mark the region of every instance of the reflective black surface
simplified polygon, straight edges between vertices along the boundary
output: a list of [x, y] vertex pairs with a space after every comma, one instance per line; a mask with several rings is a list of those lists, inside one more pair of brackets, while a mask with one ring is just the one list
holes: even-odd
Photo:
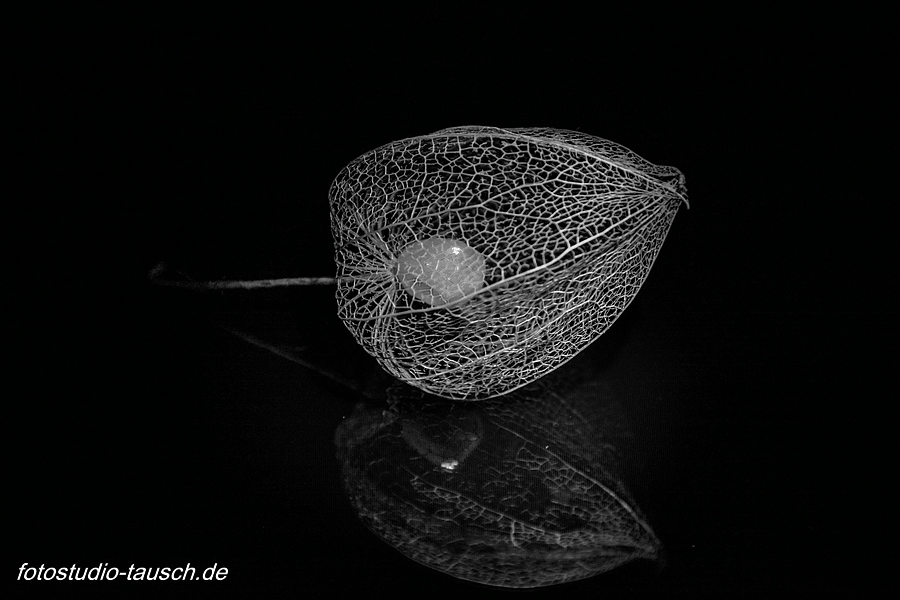
[[[882, 104], [876, 83], [863, 75], [852, 51], [861, 48], [846, 21], [735, 31], [726, 27], [683, 29], [666, 18], [667, 36], [626, 21], [549, 11], [401, 14], [379, 8], [371, 13], [276, 17], [264, 27], [248, 15], [124, 16], [120, 24], [60, 45], [46, 92], [34, 93], [34, 138], [49, 152], [26, 195], [10, 199], [12, 229], [8, 264], [30, 276], [9, 278], [11, 340], [6, 365], [11, 455], [8, 581], [21, 565], [226, 566], [229, 576], [222, 582], [108, 582], [89, 589], [114, 596], [339, 594], [455, 597], [499, 593], [419, 566], [370, 533], [345, 497], [333, 443], [334, 431], [364, 397], [381, 388], [379, 372], [339, 323], [329, 289], [197, 294], [149, 287], [145, 275], [160, 259], [198, 279], [330, 275], [333, 268], [326, 196], [331, 179], [351, 158], [388, 141], [456, 125], [549, 126], [578, 130], [615, 140], [657, 163], [678, 165], [691, 185], [691, 209], [679, 215], [643, 289], [621, 318], [597, 343], [599, 370], [622, 405], [634, 435], [634, 454], [624, 457], [624, 479], [666, 550], [666, 567], [636, 562], [605, 574], [531, 594], [582, 597], [768, 597], [878, 595], [895, 526], [887, 463], [896, 445], [890, 422], [897, 323], [888, 206], [893, 196], [865, 189], [890, 177], [869, 137], [889, 137], [873, 112]], [[223, 329], [222, 324], [304, 350], [354, 383], [358, 398], [327, 377], [247, 343]], [[15, 592], [67, 598], [73, 582], [17, 582]], [[32, 39], [62, 41], [43, 20]], [[71, 32], [75, 20], [61, 18], [57, 29]]]
[[388, 389], [388, 408], [359, 404], [334, 434], [347, 495], [362, 520], [376, 535], [408, 557], [428, 567], [466, 581], [507, 588], [530, 588], [556, 585], [602, 574], [635, 560], [657, 560], [661, 553], [660, 543], [623, 481], [621, 458], [631, 437], [619, 402], [604, 383], [593, 352], [585, 352], [549, 375], [506, 396], [477, 402], [451, 402], [398, 382]]

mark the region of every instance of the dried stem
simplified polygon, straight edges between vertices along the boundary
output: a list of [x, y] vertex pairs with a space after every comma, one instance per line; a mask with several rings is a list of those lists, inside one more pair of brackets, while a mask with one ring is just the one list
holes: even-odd
[[326, 285], [334, 285], [338, 279], [332, 277], [308, 277], [253, 280], [235, 280], [199, 282], [187, 280], [176, 280], [165, 278], [164, 274], [167, 270], [167, 264], [160, 263], [150, 271], [148, 276], [150, 281], [156, 285], [198, 290], [250, 289], [297, 286]]

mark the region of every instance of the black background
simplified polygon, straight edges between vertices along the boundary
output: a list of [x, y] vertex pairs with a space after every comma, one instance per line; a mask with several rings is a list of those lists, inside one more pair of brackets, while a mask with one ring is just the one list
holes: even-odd
[[21, 25], [22, 93], [32, 141], [43, 151], [16, 205], [29, 213], [10, 262], [26, 270], [12, 324], [22, 340], [9, 367], [13, 439], [8, 581], [22, 564], [57, 566], [225, 566], [224, 582], [17, 582], [14, 592], [69, 596], [75, 586], [118, 596], [225, 594], [280, 596], [385, 592], [405, 596], [491, 595], [501, 592], [455, 580], [412, 563], [364, 530], [343, 494], [331, 436], [360, 397], [320, 375], [232, 336], [218, 325], [231, 324], [273, 342], [302, 348], [317, 363], [361, 381], [377, 370], [337, 321], [330, 288], [198, 294], [149, 286], [145, 275], [159, 260], [199, 280], [333, 275], [326, 190], [346, 162], [384, 143], [457, 125], [543, 126], [577, 130], [616, 141], [658, 164], [674, 165], [686, 174], [691, 209], [681, 209], [647, 283], [623, 317], [597, 343], [598, 369], [624, 401], [636, 441], [626, 478], [668, 551], [664, 570], [640, 564], [569, 586], [536, 592], [585, 597], [839, 597], [884, 591], [889, 546], [897, 531], [885, 459], [896, 452], [896, 437], [886, 433], [896, 360], [895, 271], [885, 265], [895, 243], [883, 231], [896, 195], [870, 193], [865, 185], [890, 173], [876, 164], [884, 82], [874, 22], [834, 13], [799, 19], [773, 15], [751, 23], [728, 14], [610, 14], [557, 7], [443, 9], [424, 4], [418, 9], [341, 5], [324, 12], [264, 12], [47, 14]]

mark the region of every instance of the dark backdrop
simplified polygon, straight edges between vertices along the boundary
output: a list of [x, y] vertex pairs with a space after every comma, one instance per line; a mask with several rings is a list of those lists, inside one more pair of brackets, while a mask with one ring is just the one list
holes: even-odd
[[[895, 245], [882, 231], [890, 196], [867, 194], [863, 184], [887, 173], [858, 159], [870, 155], [881, 101], [879, 78], [855, 67], [881, 59], [865, 24], [829, 14], [804, 23], [772, 17], [766, 24], [737, 27], [727, 15], [632, 15], [625, 17], [557, 8], [444, 10], [424, 6], [411, 11], [375, 6], [361, 14], [350, 4], [326, 13], [110, 14], [47, 18], [23, 29], [37, 47], [52, 47], [38, 73], [34, 137], [51, 155], [22, 198], [34, 210], [39, 241], [19, 247], [42, 264], [16, 321], [27, 334], [9, 374], [28, 386], [10, 386], [10, 403], [30, 409], [12, 421], [15, 440], [10, 578], [21, 565], [226, 566], [229, 577], [220, 583], [93, 583], [91, 592], [126, 596], [239, 592], [251, 596], [362, 593], [452, 596], [496, 593], [430, 571], [407, 560], [363, 529], [344, 496], [331, 437], [360, 397], [323, 376], [231, 336], [220, 324], [237, 325], [275, 343], [303, 347], [322, 364], [364, 379], [374, 366], [337, 320], [330, 288], [197, 294], [148, 286], [145, 274], [161, 260], [199, 280], [333, 275], [326, 190], [334, 176], [351, 159], [384, 143], [457, 125], [540, 126], [573, 129], [614, 140], [656, 163], [676, 166], [686, 174], [692, 208], [680, 211], [650, 277], [626, 314], [598, 341], [601, 371], [625, 404], [637, 446], [628, 463], [628, 482], [668, 551], [664, 570], [641, 564], [552, 591], [579, 597], [829, 597], [879, 589], [896, 523], [882, 489], [896, 441], [885, 433], [888, 367], [896, 364], [896, 313], [888, 303], [897, 279], [885, 260]], [[73, 583], [20, 582], [15, 590], [67, 596]]]

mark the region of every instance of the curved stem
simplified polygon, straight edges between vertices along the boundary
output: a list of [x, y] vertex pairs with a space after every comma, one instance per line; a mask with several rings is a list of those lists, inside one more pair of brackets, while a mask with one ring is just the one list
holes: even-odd
[[296, 286], [325, 285], [334, 285], [338, 279], [332, 277], [307, 277], [272, 279], [256, 280], [244, 280], [214, 281], [200, 282], [168, 279], [162, 276], [167, 269], [166, 263], [160, 263], [149, 272], [148, 277], [153, 284], [187, 289], [202, 290], [237, 289], [251, 289]]

